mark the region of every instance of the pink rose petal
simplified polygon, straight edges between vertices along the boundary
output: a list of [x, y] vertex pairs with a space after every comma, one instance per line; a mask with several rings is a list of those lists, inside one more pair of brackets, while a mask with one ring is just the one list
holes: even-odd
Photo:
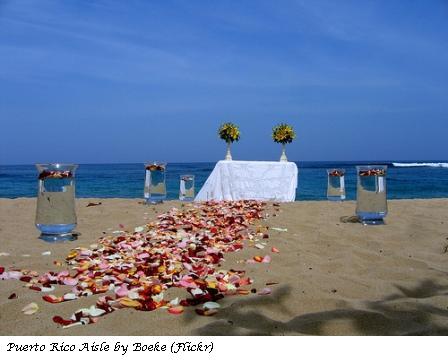
[[3, 273], [0, 278], [6, 280], [18, 280], [23, 276], [22, 272], [18, 271], [11, 271], [7, 272]]
[[269, 288], [265, 288], [259, 292], [258, 295], [264, 296], [266, 295], [270, 295], [272, 292], [273, 291]]
[[137, 256], [139, 259], [146, 259], [151, 256], [149, 254], [145, 252], [146, 253], [142, 253]]
[[263, 258], [262, 263], [270, 263], [271, 261], [271, 257], [268, 255], [267, 255]]
[[78, 281], [78, 279], [76, 278], [67, 277], [62, 280], [63, 284], [69, 286], [73, 286], [77, 285]]
[[124, 284], [120, 286], [115, 292], [118, 297], [126, 297], [128, 295], [129, 291], [126, 284]]

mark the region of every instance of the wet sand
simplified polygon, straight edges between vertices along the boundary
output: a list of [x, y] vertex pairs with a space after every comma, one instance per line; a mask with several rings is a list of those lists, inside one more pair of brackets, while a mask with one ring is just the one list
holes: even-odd
[[[243, 269], [255, 280], [253, 287], [260, 290], [272, 281], [279, 284], [271, 286], [273, 294], [269, 296], [230, 296], [220, 301], [222, 308], [214, 317], [200, 317], [190, 308], [182, 316], [173, 316], [162, 310], [147, 312], [124, 309], [104, 317], [96, 324], [64, 330], [50, 320], [56, 315], [69, 317], [75, 310], [93, 305], [98, 297], [83, 298], [76, 301], [55, 305], [44, 302], [38, 293], [23, 287], [24, 283], [19, 281], [0, 281], [0, 335], [271, 335], [447, 335], [448, 327], [448, 199], [390, 201], [388, 215], [385, 226], [363, 226], [357, 223], [342, 223], [339, 218], [354, 215], [355, 203], [301, 202], [281, 205], [277, 212], [271, 203], [266, 211], [271, 215], [264, 223], [271, 227], [287, 228], [287, 232], [269, 230], [268, 248], [263, 251], [247, 246], [240, 252], [227, 254], [223, 268]], [[121, 229], [120, 223], [128, 230], [142, 225], [173, 205], [180, 207], [181, 202], [171, 202], [155, 207], [140, 204], [138, 199], [77, 199], [77, 207], [79, 240], [63, 244], [49, 244], [38, 239], [38, 233], [34, 226], [36, 200], [31, 198], [0, 199], [0, 252], [11, 256], [0, 256], [0, 266], [27, 268], [43, 273], [50, 270], [57, 271], [64, 268], [54, 266], [53, 261], [63, 261], [70, 249], [79, 246], [87, 247], [105, 234]], [[237, 261], [268, 253], [273, 257], [270, 264], [244, 264]], [[41, 309], [34, 315], [26, 316], [20, 310], [31, 302], [36, 302]], [[102, 202], [100, 206], [86, 207], [89, 202]], [[280, 254], [270, 253], [271, 246], [280, 249]], [[16, 293], [19, 299], [9, 300], [11, 293]], [[52, 255], [41, 255], [50, 250]]]

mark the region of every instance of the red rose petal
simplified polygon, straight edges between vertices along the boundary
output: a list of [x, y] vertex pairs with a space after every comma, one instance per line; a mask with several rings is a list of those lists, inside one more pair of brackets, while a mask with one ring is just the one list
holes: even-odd
[[53, 295], [46, 295], [41, 298], [47, 302], [52, 303], [54, 304], [63, 302], [65, 300], [61, 297], [57, 297]]
[[175, 315], [179, 315], [183, 313], [184, 312], [184, 308], [182, 306], [178, 306], [176, 307], [172, 307], [168, 309], [168, 312], [171, 314]]
[[59, 316], [54, 316], [52, 320], [56, 323], [62, 325], [62, 326], [66, 326], [70, 325], [75, 321], [70, 320], [66, 320]]

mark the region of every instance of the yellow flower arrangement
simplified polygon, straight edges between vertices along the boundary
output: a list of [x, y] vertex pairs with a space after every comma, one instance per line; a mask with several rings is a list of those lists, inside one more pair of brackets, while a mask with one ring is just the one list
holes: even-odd
[[294, 130], [292, 126], [282, 123], [273, 128], [273, 132], [272, 135], [274, 142], [283, 144], [291, 143], [296, 137], [295, 131]]
[[224, 124], [220, 126], [218, 133], [221, 139], [227, 142], [228, 143], [232, 143], [238, 141], [240, 138], [240, 131], [237, 125], [236, 125], [232, 123], [224, 123]]

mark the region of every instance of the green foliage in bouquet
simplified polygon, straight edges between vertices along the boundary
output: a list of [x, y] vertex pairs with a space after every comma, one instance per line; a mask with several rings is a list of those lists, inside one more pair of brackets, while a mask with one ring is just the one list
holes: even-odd
[[239, 127], [232, 123], [226, 123], [222, 125], [221, 125], [218, 132], [220, 138], [228, 143], [232, 143], [238, 141], [240, 138], [240, 132]]
[[274, 142], [284, 144], [291, 143], [296, 137], [296, 135], [292, 126], [283, 123], [278, 125], [273, 128], [272, 139], [273, 137]]

